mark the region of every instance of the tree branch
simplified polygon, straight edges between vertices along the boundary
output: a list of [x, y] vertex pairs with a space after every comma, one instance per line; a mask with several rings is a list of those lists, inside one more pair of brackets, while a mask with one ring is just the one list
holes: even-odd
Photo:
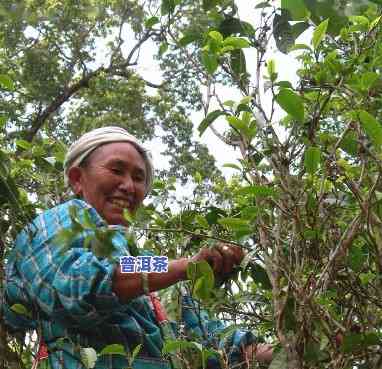
[[83, 76], [80, 80], [64, 90], [64, 92], [58, 96], [40, 113], [37, 116], [32, 122], [31, 127], [25, 134], [25, 141], [31, 142], [37, 133], [45, 123], [45, 121], [76, 93], [83, 88], [88, 87], [90, 80], [103, 72], [113, 75], [122, 70], [132, 65], [131, 61], [135, 53], [142, 45], [146, 41], [152, 36], [152, 32], [148, 31], [144, 35], [131, 50], [124, 63], [123, 63], [114, 67], [112, 59], [108, 68], [101, 67], [92, 72]]
[[197, 237], [203, 238], [210, 239], [222, 242], [227, 243], [243, 248], [243, 245], [235, 242], [218, 237], [212, 236], [202, 233], [197, 233], [187, 230], [183, 229], [171, 228], [146, 228], [134, 227], [132, 228], [137, 228], [144, 231], [158, 232], [171, 233], [183, 233]]
[[316, 284], [316, 288], [312, 289], [309, 298], [310, 299], [323, 283], [330, 275], [335, 265], [335, 262], [338, 256], [344, 254], [344, 251], [351, 245], [357, 234], [359, 228], [361, 224], [361, 220], [362, 218], [360, 213], [351, 222], [346, 230], [343, 234], [335, 250], [331, 254], [328, 261], [321, 274]]
[[81, 89], [88, 86], [90, 80], [104, 70], [103, 66], [95, 71], [90, 73], [68, 88], [61, 94], [55, 98], [51, 104], [46, 108], [36, 117], [32, 123], [31, 128], [27, 132], [25, 136], [25, 140], [31, 142], [41, 127], [42, 127], [46, 120], [77, 92]]

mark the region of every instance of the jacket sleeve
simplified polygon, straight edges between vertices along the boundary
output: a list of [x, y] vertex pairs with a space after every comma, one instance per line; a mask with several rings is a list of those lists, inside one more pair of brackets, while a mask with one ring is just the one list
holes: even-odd
[[25, 291], [37, 312], [47, 318], [64, 322], [66, 327], [77, 327], [86, 329], [99, 324], [110, 317], [113, 313], [123, 311], [124, 307], [112, 291], [112, 279], [116, 265], [105, 258], [97, 258], [92, 251], [83, 247], [87, 235], [79, 233], [70, 245], [65, 245], [65, 252], [61, 245], [57, 244], [57, 234], [62, 229], [69, 229], [71, 225], [70, 216], [62, 209], [60, 214], [49, 212], [41, 217], [34, 223], [37, 230], [33, 236], [28, 232], [23, 232], [16, 241], [15, 254], [15, 267], [16, 275], [20, 278]]
[[[229, 365], [237, 365], [243, 361], [243, 356], [242, 349], [247, 346], [256, 343], [256, 338], [252, 332], [238, 329], [233, 332], [229, 337], [223, 340], [219, 338], [220, 333], [227, 327], [221, 320], [210, 319], [206, 311], [202, 309], [198, 303], [189, 295], [182, 295], [182, 317], [185, 327], [187, 335], [192, 339], [192, 338], [201, 340], [204, 345], [225, 351], [228, 357]], [[215, 358], [210, 358], [208, 364], [208, 368], [219, 368], [219, 361]]]

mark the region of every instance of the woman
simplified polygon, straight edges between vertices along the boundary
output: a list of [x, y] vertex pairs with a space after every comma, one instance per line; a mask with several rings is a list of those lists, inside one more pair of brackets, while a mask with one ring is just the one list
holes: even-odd
[[[76, 198], [47, 211], [40, 215], [18, 237], [7, 264], [5, 300], [5, 321], [16, 329], [21, 328], [37, 329], [48, 347], [49, 359], [52, 368], [84, 368], [81, 358], [81, 348], [92, 347], [99, 353], [108, 344], [122, 344], [128, 354], [138, 345], [142, 345], [138, 356], [133, 363], [134, 369], [169, 368], [170, 364], [161, 354], [163, 341], [157, 319], [147, 296], [150, 291], [157, 291], [186, 279], [186, 269], [190, 262], [205, 260], [211, 265], [216, 275], [221, 276], [227, 275], [242, 261], [243, 253], [239, 247], [219, 245], [212, 249], [203, 249], [191, 258], [181, 258], [169, 262], [167, 273], [123, 273], [118, 262], [120, 257], [129, 255], [128, 245], [124, 236], [124, 227], [128, 225], [123, 215], [124, 208], [134, 213], [139, 207], [150, 190], [153, 176], [153, 166], [149, 155], [136, 138], [120, 127], [104, 127], [85, 134], [69, 148], [65, 162], [65, 181], [71, 186]], [[86, 240], [94, 236], [94, 229], [84, 230], [75, 236], [62, 252], [58, 237], [63, 231], [70, 232], [76, 225], [76, 219], [91, 221], [97, 229], [113, 229], [111, 241], [114, 249], [112, 261], [106, 258], [97, 257], [93, 250], [85, 247]], [[96, 368], [127, 368], [128, 362], [123, 355], [103, 355], [95, 362]], [[238, 333], [236, 343], [245, 346], [254, 343], [253, 335]], [[28, 310], [28, 316], [15, 312], [14, 304], [21, 304]], [[203, 318], [198, 321], [208, 330], [208, 321]]]

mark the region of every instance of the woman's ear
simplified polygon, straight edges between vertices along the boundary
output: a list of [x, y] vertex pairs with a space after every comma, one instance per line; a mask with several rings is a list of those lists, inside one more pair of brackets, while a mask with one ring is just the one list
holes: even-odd
[[76, 196], [80, 196], [82, 193], [82, 182], [83, 170], [81, 167], [76, 166], [72, 167], [68, 170], [68, 177], [70, 186]]

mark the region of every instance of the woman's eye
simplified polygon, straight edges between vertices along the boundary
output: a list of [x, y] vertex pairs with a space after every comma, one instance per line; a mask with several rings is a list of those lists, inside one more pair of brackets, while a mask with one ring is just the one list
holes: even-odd
[[133, 181], [140, 182], [144, 182], [145, 180], [145, 176], [143, 175], [137, 174], [139, 175], [135, 175], [133, 179], [135, 180]]
[[118, 168], [111, 168], [111, 170], [114, 174], [119, 175], [120, 175], [124, 172], [120, 169]]

